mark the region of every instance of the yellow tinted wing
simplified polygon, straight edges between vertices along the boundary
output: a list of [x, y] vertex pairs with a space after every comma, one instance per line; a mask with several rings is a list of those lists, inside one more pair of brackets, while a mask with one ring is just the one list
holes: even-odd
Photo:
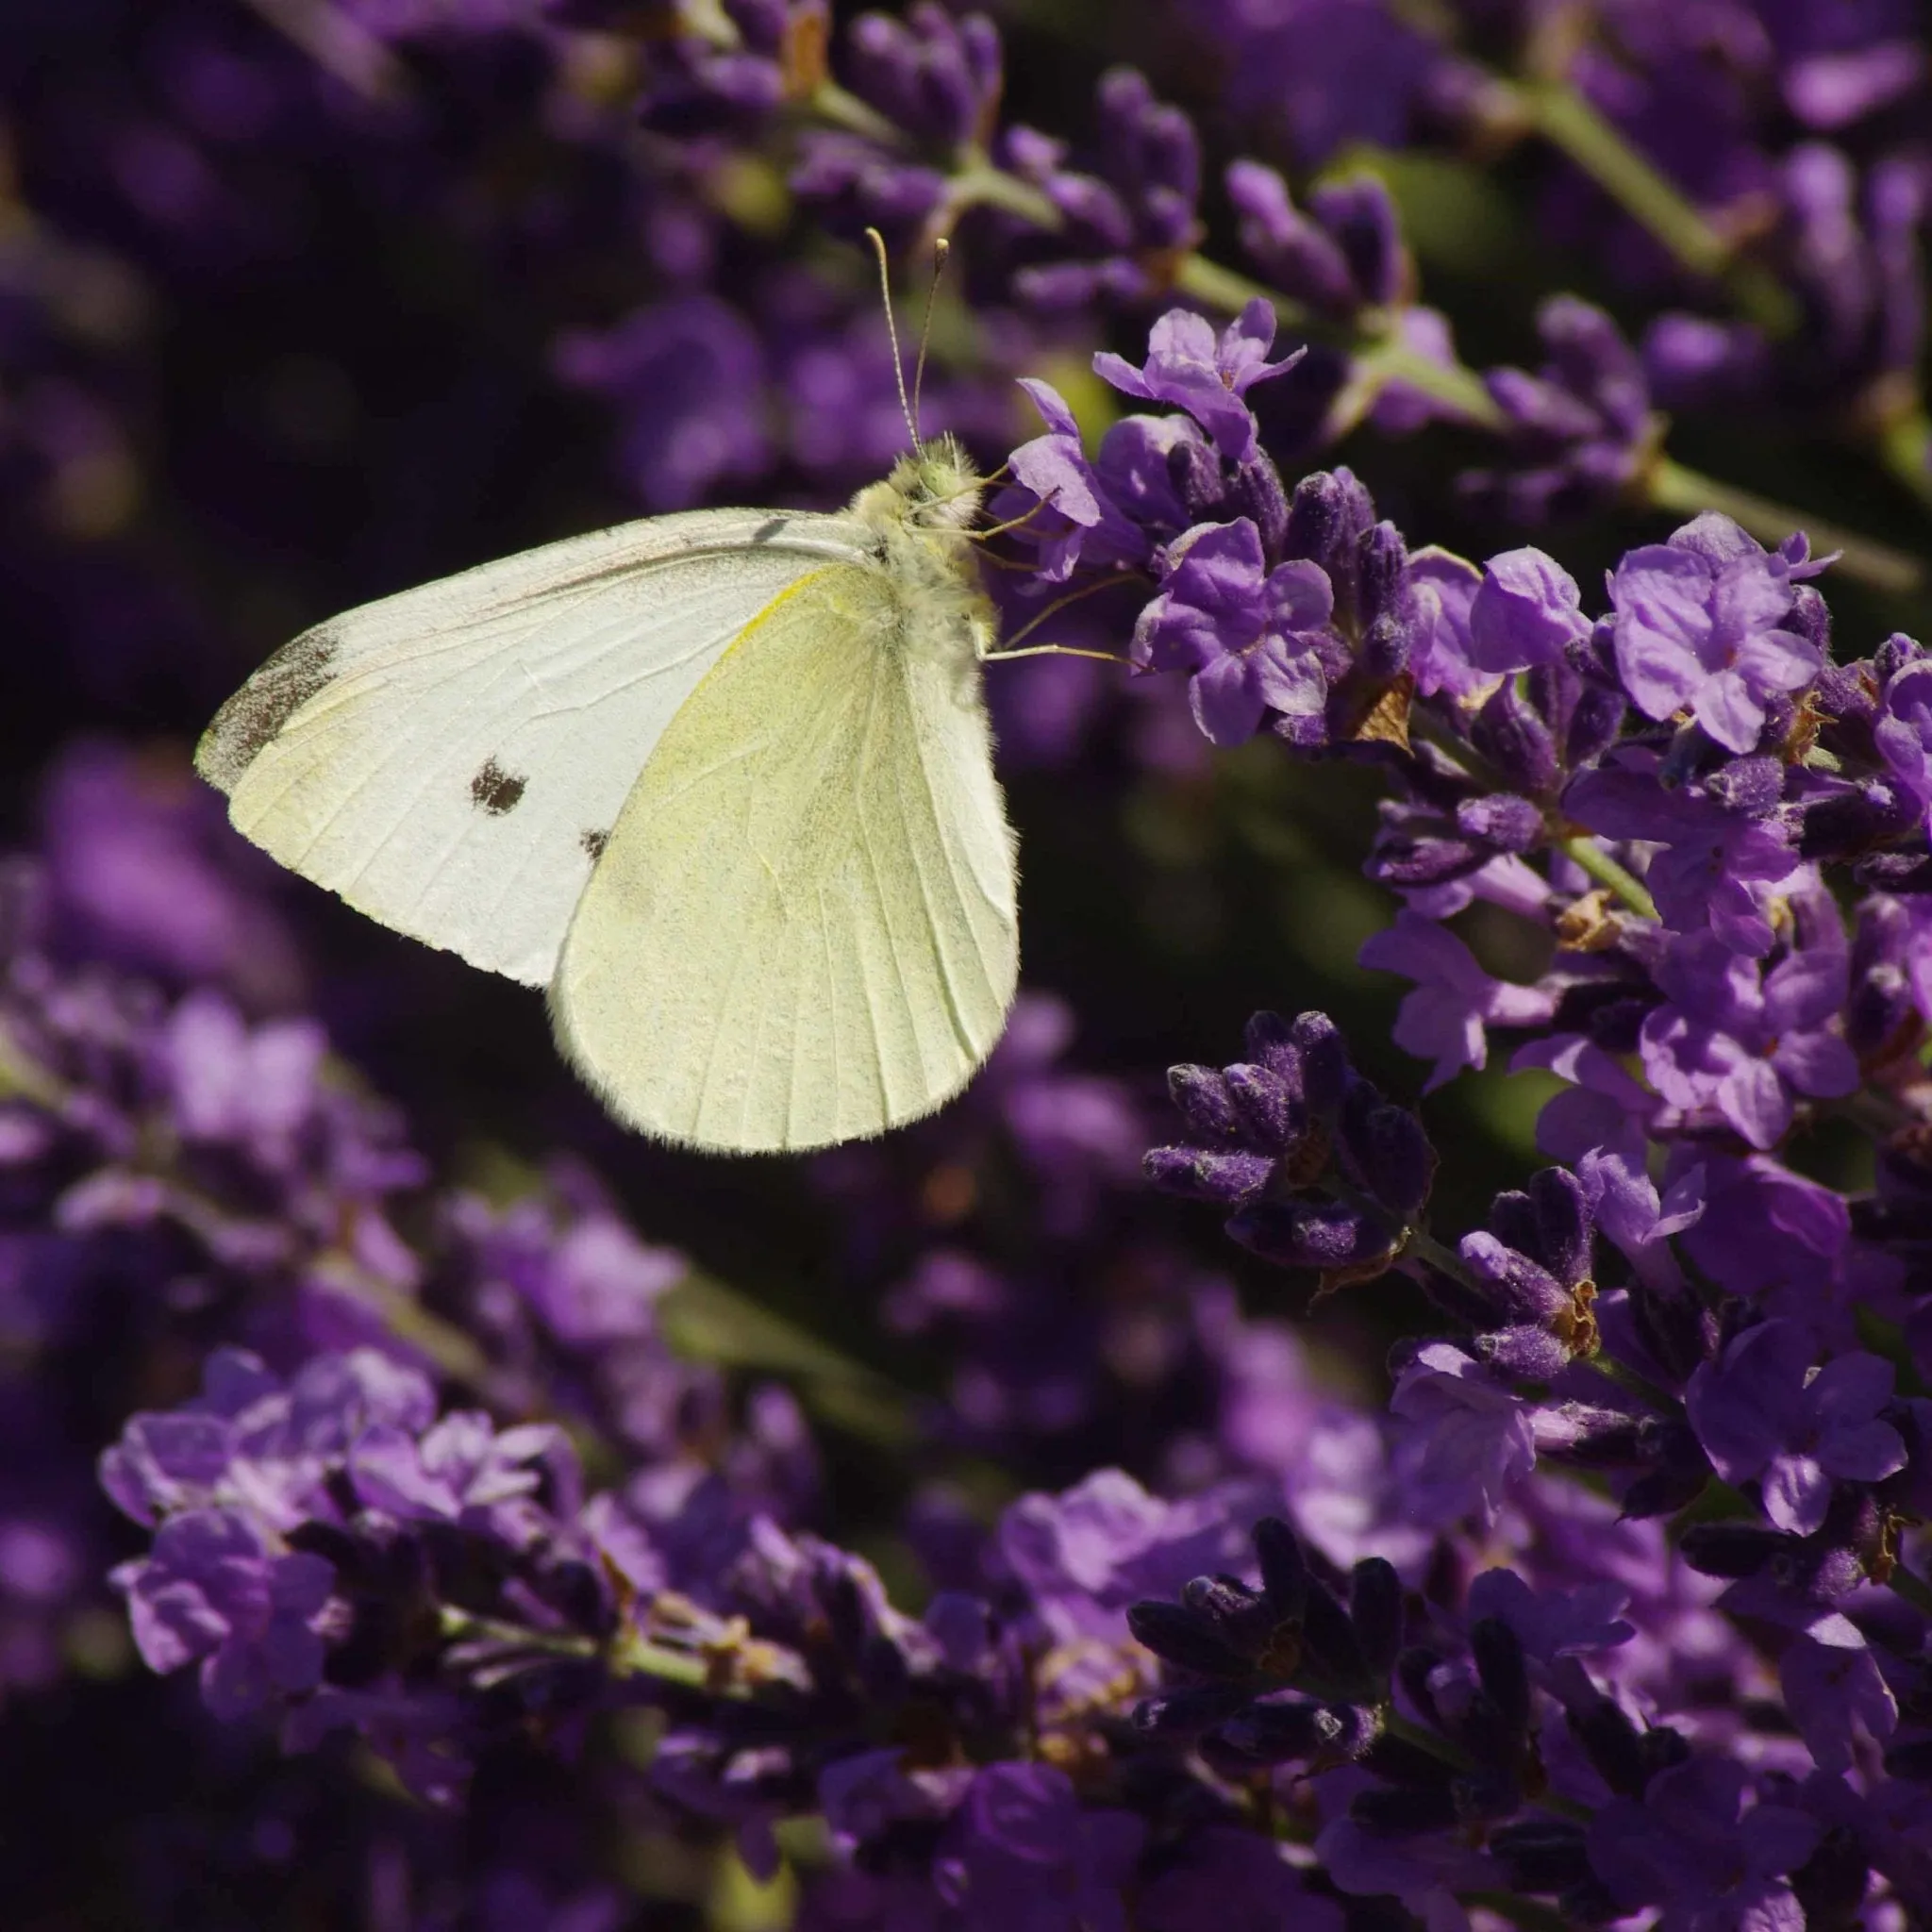
[[723, 1151], [805, 1149], [879, 1132], [930, 1111], [964, 1084], [998, 1040], [1017, 980], [1016, 877], [969, 625], [943, 600], [908, 606], [883, 569], [836, 564], [812, 572], [771, 602], [717, 663], [667, 726], [627, 800], [573, 916], [551, 993], [560, 1045], [621, 1120], [664, 1138]]

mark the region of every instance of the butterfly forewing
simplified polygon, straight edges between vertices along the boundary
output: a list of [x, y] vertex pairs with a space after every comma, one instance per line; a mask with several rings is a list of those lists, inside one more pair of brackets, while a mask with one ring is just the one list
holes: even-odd
[[304, 634], [262, 667], [215, 718], [196, 756], [202, 774], [229, 793], [235, 824], [276, 858], [389, 926], [529, 984], [549, 981], [574, 908], [641, 771], [668, 723], [746, 623], [802, 575], [859, 554], [869, 536], [846, 518], [722, 509], [660, 518], [557, 543], [363, 607]]
[[571, 924], [553, 991], [553, 1012], [564, 1048], [620, 1119], [664, 1138], [731, 1150], [808, 1148], [877, 1132], [929, 1111], [962, 1086], [1000, 1035], [1018, 974], [1014, 858], [991, 752], [971, 627], [960, 614], [909, 627], [904, 604], [880, 569], [828, 566], [802, 578], [750, 624], [666, 728], [622, 811]]

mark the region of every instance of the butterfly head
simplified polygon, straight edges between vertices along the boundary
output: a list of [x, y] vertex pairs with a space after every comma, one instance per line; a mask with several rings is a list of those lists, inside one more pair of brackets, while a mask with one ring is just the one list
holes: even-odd
[[978, 515], [983, 489], [982, 477], [961, 445], [951, 435], [941, 435], [900, 456], [886, 480], [861, 491], [852, 503], [853, 512], [871, 524], [920, 530], [966, 530]]

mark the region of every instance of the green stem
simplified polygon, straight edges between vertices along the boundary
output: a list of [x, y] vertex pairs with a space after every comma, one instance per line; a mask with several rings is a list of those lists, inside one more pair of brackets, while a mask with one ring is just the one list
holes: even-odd
[[1174, 276], [1174, 289], [1212, 308], [1236, 315], [1255, 299], [1264, 300], [1274, 308], [1278, 322], [1302, 333], [1353, 340], [1353, 332], [1324, 323], [1300, 303], [1283, 293], [1195, 252], [1184, 258]]
[[1886, 1586], [1924, 1615], [1932, 1617], [1932, 1587], [1902, 1563], [1894, 1565]]
[[967, 162], [949, 177], [941, 206], [940, 227], [948, 228], [967, 208], [977, 205], [997, 207], [1044, 231], [1055, 232], [1064, 225], [1059, 211], [1044, 193], [1027, 182], [982, 158]]
[[1738, 260], [1734, 245], [1570, 83], [1558, 80], [1502, 81], [1506, 98], [1527, 124], [1571, 159], [1686, 267], [1695, 274], [1725, 283], [1743, 312], [1773, 335], [1790, 334], [1799, 319], [1795, 301], [1774, 278], [1755, 264]]
[[1924, 583], [1924, 570], [1920, 561], [1890, 546], [1858, 536], [1829, 521], [1724, 483], [1660, 456], [1646, 474], [1644, 498], [1647, 508], [1673, 512], [1723, 511], [1762, 541], [1774, 545], [1797, 527], [1806, 530], [1818, 552], [1840, 551], [1840, 567], [1844, 573], [1886, 591], [1902, 594], [1917, 591]]
[[1881, 460], [1889, 473], [1927, 507], [1932, 507], [1932, 418], [1920, 404], [1885, 425], [1877, 433], [1876, 443]]
[[905, 138], [897, 127], [858, 97], [831, 80], [823, 80], [813, 89], [804, 106], [831, 125], [872, 141], [891, 150], [905, 147]]
[[516, 1649], [575, 1659], [589, 1659], [599, 1654], [596, 1641], [577, 1634], [543, 1631], [476, 1614], [448, 1604], [438, 1605], [439, 1633], [450, 1641], [487, 1640]]
[[1587, 1365], [1619, 1389], [1637, 1397], [1664, 1417], [1681, 1415], [1681, 1404], [1673, 1395], [1615, 1358], [1600, 1353], [1587, 1359]]
[[1655, 902], [1642, 883], [1599, 847], [1591, 837], [1580, 835], [1558, 841], [1559, 849], [1584, 871], [1622, 900], [1628, 908], [1642, 918], [1655, 921], [1659, 917]]

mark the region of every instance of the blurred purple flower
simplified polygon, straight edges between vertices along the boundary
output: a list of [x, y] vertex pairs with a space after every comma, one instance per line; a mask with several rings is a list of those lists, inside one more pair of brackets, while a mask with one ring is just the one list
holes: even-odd
[[1660, 1924], [1688, 1932], [1718, 1932], [1719, 1927], [1798, 1928], [1804, 1916], [1784, 1878], [1807, 1861], [1821, 1834], [1820, 1824], [1801, 1809], [1762, 1796], [1747, 1807], [1753, 1779], [1745, 1767], [1727, 1757], [1699, 1757], [1654, 1776], [1641, 1800], [1619, 1796], [1599, 1810], [1586, 1830], [1591, 1864], [1620, 1910], [1629, 1914], [1648, 1905], [1667, 1907]]
[[559, 379], [609, 399], [623, 414], [618, 464], [632, 491], [655, 513], [687, 508], [731, 480], [761, 476], [773, 461], [766, 422], [766, 356], [757, 334], [738, 310], [708, 293], [676, 297], [638, 311], [607, 332], [573, 331], [558, 340], [554, 359]]
[[215, 1716], [233, 1720], [259, 1707], [274, 1694], [298, 1695], [320, 1683], [325, 1645], [316, 1628], [335, 1582], [333, 1566], [317, 1555], [275, 1550], [254, 1522], [234, 1509], [192, 1509], [169, 1520], [157, 1533], [151, 1556], [119, 1566], [112, 1579], [126, 1595], [135, 1640], [148, 1667], [164, 1673], [199, 1661], [203, 1695]]
[[1133, 1870], [1146, 1831], [1142, 1822], [1126, 1811], [1083, 1808], [1066, 1774], [1048, 1765], [1008, 1764], [986, 1767], [975, 1774], [936, 1857], [935, 1881], [940, 1896], [973, 1923], [998, 1924], [1020, 1932], [1123, 1932], [1127, 1924], [1121, 1890]]

